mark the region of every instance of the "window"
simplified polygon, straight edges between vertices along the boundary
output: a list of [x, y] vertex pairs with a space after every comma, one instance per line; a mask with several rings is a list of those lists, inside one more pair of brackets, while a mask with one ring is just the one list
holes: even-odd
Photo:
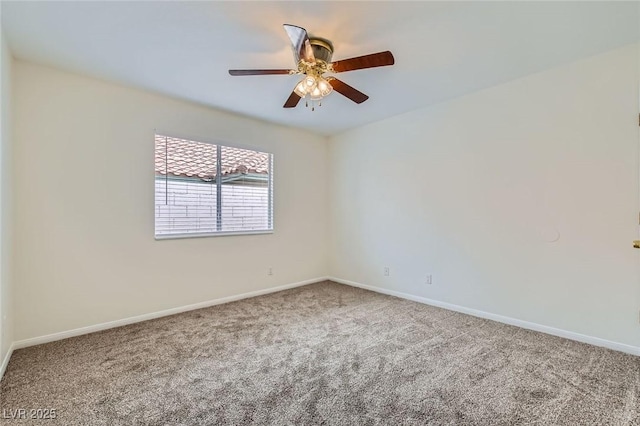
[[272, 172], [273, 154], [165, 136], [155, 135], [155, 238], [272, 232], [273, 228]]

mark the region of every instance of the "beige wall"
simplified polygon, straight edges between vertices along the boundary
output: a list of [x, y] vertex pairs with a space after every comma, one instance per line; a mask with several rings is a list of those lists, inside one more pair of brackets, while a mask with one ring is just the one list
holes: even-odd
[[[327, 142], [323, 137], [198, 106], [165, 97], [19, 61], [14, 64], [15, 208], [15, 340], [20, 340], [190, 304], [325, 276], [327, 269]], [[154, 129], [176, 136], [254, 147], [274, 153], [274, 234], [267, 235], [217, 237], [154, 241]], [[274, 274], [268, 277], [267, 268], [272, 267]]]
[[[638, 46], [629, 46], [447, 102], [368, 125], [331, 139], [329, 157], [332, 200], [330, 262], [330, 275], [349, 280], [629, 345], [640, 346], [640, 289], [639, 259], [631, 244], [638, 234]], [[390, 277], [383, 277], [383, 267], [390, 267]], [[426, 285], [427, 274], [433, 274], [433, 284]]]
[[12, 207], [11, 198], [12, 189], [11, 162], [11, 134], [12, 64], [13, 60], [4, 37], [0, 37], [1, 48], [0, 67], [0, 75], [1, 79], [0, 92], [1, 103], [0, 108], [1, 113], [0, 122], [0, 367], [5, 358], [13, 341], [12, 288], [11, 271], [12, 256], [11, 247], [11, 211]]

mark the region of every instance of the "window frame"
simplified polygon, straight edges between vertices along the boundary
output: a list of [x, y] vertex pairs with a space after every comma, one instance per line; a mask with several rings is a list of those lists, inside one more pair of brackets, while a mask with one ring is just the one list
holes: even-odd
[[[213, 237], [238, 236], [258, 235], [273, 234], [275, 229], [275, 221], [274, 186], [273, 173], [275, 158], [274, 153], [263, 148], [245, 144], [231, 143], [221, 140], [214, 140], [206, 138], [190, 136], [178, 135], [172, 132], [165, 132], [154, 128], [152, 141], [153, 157], [155, 159], [156, 136], [159, 136], [186, 140], [199, 143], [204, 143], [218, 146], [218, 157], [217, 161], [218, 172], [220, 169], [220, 165], [219, 161], [221, 153], [221, 148], [224, 147], [248, 150], [264, 153], [269, 155], [270, 162], [269, 166], [268, 193], [268, 217], [267, 219], [270, 229], [258, 230], [240, 230], [226, 231], [204, 232], [193, 232], [157, 235], [155, 228], [156, 221], [155, 184], [157, 178], [155, 170], [155, 165], [153, 166], [154, 186], [154, 203], [153, 207], [154, 239], [158, 241], [163, 240], [183, 239]], [[216, 209], [222, 208], [222, 203], [216, 203]], [[217, 181], [219, 174], [216, 174]]]

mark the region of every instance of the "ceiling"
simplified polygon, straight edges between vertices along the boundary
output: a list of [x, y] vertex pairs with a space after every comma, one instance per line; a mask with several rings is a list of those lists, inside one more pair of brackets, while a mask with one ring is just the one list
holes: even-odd
[[[142, 88], [268, 121], [329, 135], [418, 108], [423, 107], [634, 42], [639, 41], [640, 3], [633, 2], [204, 2], [10, 2], [2, 1], [2, 27], [14, 57]], [[285, 22], [305, 27], [310, 34], [333, 40], [335, 60], [391, 49], [397, 62], [395, 66], [342, 73], [339, 78], [370, 96], [368, 102], [358, 105], [336, 93], [332, 94], [313, 112], [301, 103], [295, 110], [281, 108], [300, 77], [287, 75], [230, 77], [228, 68], [289, 68], [294, 66], [289, 41], [282, 26]]]

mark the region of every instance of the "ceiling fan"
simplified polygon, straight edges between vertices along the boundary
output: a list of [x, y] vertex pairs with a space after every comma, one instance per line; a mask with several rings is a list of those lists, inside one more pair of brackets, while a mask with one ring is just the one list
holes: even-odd
[[394, 58], [391, 52], [387, 51], [331, 62], [334, 47], [330, 41], [322, 38], [309, 38], [306, 29], [293, 25], [285, 24], [284, 28], [291, 41], [297, 69], [265, 69], [243, 70], [229, 70], [229, 74], [233, 76], [264, 75], [275, 75], [279, 74], [294, 75], [304, 75], [303, 79], [298, 83], [285, 103], [284, 108], [294, 108], [302, 98], [311, 100], [312, 110], [315, 109], [315, 103], [321, 104], [321, 100], [334, 90], [358, 104], [367, 100], [368, 96], [333, 76], [323, 77], [324, 73], [337, 73], [362, 69], [393, 65]]

